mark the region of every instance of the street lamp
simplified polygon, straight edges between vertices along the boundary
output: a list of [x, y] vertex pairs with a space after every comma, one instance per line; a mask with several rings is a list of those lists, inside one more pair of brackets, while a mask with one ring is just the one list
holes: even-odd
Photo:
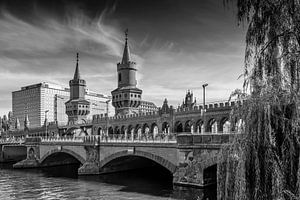
[[45, 127], [45, 135], [48, 136], [47, 131], [47, 113], [50, 111], [48, 110], [43, 111], [45, 112], [45, 123], [44, 121]]
[[202, 112], [203, 118], [203, 131], [204, 133], [206, 129], [205, 124], [206, 123], [205, 116], [206, 109], [205, 108], [205, 88], [209, 85], [206, 83], [202, 85], [203, 89], [203, 114]]
[[106, 103], [106, 135], [108, 138], [108, 105], [111, 100], [107, 100]]

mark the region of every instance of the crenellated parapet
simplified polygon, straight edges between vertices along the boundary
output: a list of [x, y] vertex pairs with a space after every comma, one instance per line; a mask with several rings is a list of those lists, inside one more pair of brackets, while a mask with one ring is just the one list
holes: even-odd
[[234, 124], [230, 125], [230, 117], [232, 109], [235, 105], [242, 104], [238, 101], [234, 101], [228, 102], [228, 101], [212, 103], [205, 105], [205, 109], [201, 106], [183, 107], [175, 108], [167, 105], [167, 100], [165, 100], [163, 106], [156, 112], [143, 113], [123, 115], [119, 115], [112, 117], [108, 117], [105, 115], [94, 115], [92, 120], [93, 128], [93, 135], [110, 134], [108, 135], [116, 134], [120, 134], [126, 137], [132, 137], [130, 135], [141, 135], [141, 137], [148, 137], [143, 135], [151, 133], [149, 137], [155, 137], [160, 134], [176, 133], [185, 132], [196, 133], [213, 132], [211, 133], [229, 132], [234, 130], [236, 125]]

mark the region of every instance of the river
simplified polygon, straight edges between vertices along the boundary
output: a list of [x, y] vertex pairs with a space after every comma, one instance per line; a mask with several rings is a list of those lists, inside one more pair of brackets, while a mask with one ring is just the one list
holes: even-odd
[[205, 199], [214, 200], [215, 190], [214, 188], [204, 191], [202, 191], [198, 194], [188, 191], [176, 191], [172, 190], [172, 180], [157, 171], [150, 172], [146, 169], [98, 176], [93, 176], [77, 177], [77, 170], [78, 166], [74, 165], [63, 166], [40, 169], [34, 169], [18, 170], [12, 169], [12, 164], [0, 164], [0, 200], [20, 200], [25, 199], [50, 200], [54, 199], [65, 200], [69, 199], [88, 200], [96, 199], [103, 200], [139, 200], [143, 199], [150, 200], [173, 200], [177, 199], [196, 200], [200, 200]]

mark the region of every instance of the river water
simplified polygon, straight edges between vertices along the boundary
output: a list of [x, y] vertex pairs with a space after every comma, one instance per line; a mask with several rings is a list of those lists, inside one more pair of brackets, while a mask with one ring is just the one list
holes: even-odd
[[0, 200], [11, 200], [34, 199], [41, 200], [45, 199], [49, 200], [54, 199], [65, 200], [69, 199], [86, 200], [98, 199], [101, 200], [139, 200], [143, 199], [150, 200], [173, 200], [177, 199], [198, 200], [214, 200], [215, 189], [213, 188], [206, 191], [202, 191], [197, 194], [190, 191], [174, 191], [172, 188], [172, 181], [170, 177], [166, 177], [158, 172], [151, 172], [144, 170], [126, 172], [96, 176], [77, 177], [77, 170], [78, 166], [74, 165], [46, 168], [48, 169], [34, 169], [18, 170], [12, 169], [12, 164], [0, 164]]

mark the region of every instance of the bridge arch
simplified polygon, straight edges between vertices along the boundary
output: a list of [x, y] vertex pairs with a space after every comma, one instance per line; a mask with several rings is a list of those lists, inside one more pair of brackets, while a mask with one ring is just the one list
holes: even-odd
[[195, 131], [197, 133], [204, 133], [205, 131], [204, 130], [203, 121], [204, 120], [200, 119], [196, 122]]
[[151, 135], [154, 139], [155, 138], [159, 131], [158, 127], [156, 123], [152, 123], [150, 133], [151, 131]]
[[177, 166], [172, 163], [169, 161], [161, 157], [148, 152], [136, 150], [135, 152], [134, 150], [134, 154], [128, 152], [128, 150], [124, 150], [124, 151], [117, 152], [112, 154], [100, 161], [100, 168], [102, 168], [106, 166], [107, 164], [116, 159], [128, 156], [134, 156], [138, 157], [145, 158], [154, 162], [160, 165], [168, 170], [171, 174], [175, 173]]
[[162, 131], [165, 133], [170, 133], [170, 124], [167, 122], [163, 122], [162, 127]]
[[213, 133], [217, 133], [218, 129], [217, 131], [217, 120], [214, 118], [212, 118], [208, 120], [206, 128], [206, 132]]
[[190, 132], [190, 134], [193, 130], [193, 122], [191, 120], [187, 120], [185, 123], [184, 130], [186, 132]]
[[79, 136], [83, 135], [87, 135], [86, 134], [83, 129], [82, 129], [78, 126], [73, 126], [69, 128], [68, 128], [64, 134], [62, 135], [64, 136], [68, 136], [79, 135], [77, 136], [81, 135]]
[[175, 124], [175, 132], [178, 133], [183, 132], [183, 126], [181, 122], [179, 121], [178, 120]]
[[49, 151], [39, 160], [40, 164], [41, 164], [48, 158], [53, 155], [57, 153], [64, 153], [69, 155], [75, 158], [76, 159], [82, 164], [85, 162], [85, 159], [80, 155], [70, 150], [66, 149], [60, 149], [62, 150], [57, 149], [53, 149]]

